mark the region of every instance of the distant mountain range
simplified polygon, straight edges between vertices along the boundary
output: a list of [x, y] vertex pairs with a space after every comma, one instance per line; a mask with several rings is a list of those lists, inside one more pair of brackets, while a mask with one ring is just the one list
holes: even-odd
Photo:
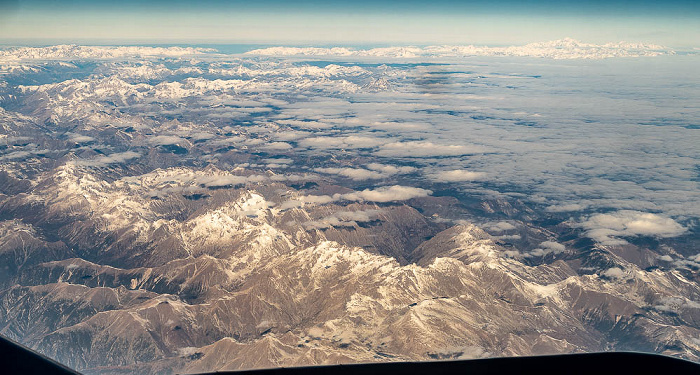
[[[608, 351], [652, 352], [700, 361], [700, 286], [692, 187], [678, 182], [686, 175], [669, 173], [668, 186], [627, 184], [624, 189], [643, 189], [642, 203], [606, 194], [628, 175], [591, 171], [599, 151], [607, 157], [617, 149], [585, 149], [579, 154], [568, 148], [553, 158], [540, 151], [559, 148], [554, 143], [567, 121], [521, 114], [520, 109], [479, 108], [481, 101], [522, 88], [532, 95], [546, 92], [532, 75], [456, 70], [446, 63], [385, 64], [286, 60], [286, 55], [465, 58], [472, 55], [591, 58], [669, 54], [662, 47], [632, 44], [589, 45], [568, 39], [513, 48], [437, 47], [359, 50], [270, 48], [232, 57], [197, 48], [63, 46], [7, 49], [0, 56], [0, 333], [82, 372], [97, 374], [136, 373], [191, 373], [288, 366], [396, 361], [423, 361]], [[535, 155], [526, 163], [549, 169], [541, 172], [512, 168], [511, 186], [500, 181], [502, 169], [486, 168], [488, 158], [518, 159], [522, 141]], [[666, 159], [670, 168], [692, 159], [692, 149], [677, 147], [678, 159]], [[590, 193], [574, 178], [579, 173], [597, 173]], [[689, 200], [686, 205], [657, 198], [665, 190]], [[559, 169], [535, 157], [558, 159], [577, 154]], [[551, 135], [534, 142], [517, 138], [541, 132]], [[629, 162], [626, 173], [648, 173]], [[533, 174], [539, 183], [516, 185]], [[557, 184], [545, 183], [554, 174]]]

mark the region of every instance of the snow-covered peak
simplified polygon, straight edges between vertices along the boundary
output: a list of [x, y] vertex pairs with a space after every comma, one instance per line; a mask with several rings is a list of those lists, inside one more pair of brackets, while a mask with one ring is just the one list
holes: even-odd
[[267, 210], [272, 204], [272, 203], [266, 201], [264, 197], [256, 192], [250, 191], [243, 195], [234, 205], [239, 215], [243, 216], [254, 217], [258, 217], [264, 215]]
[[39, 47], [18, 47], [0, 51], [0, 61], [23, 60], [43, 60], [66, 59], [111, 59], [127, 57], [151, 57], [155, 56], [166, 57], [177, 57], [195, 55], [214, 52], [216, 50], [204, 48], [182, 47], [156, 47], [134, 46], [90, 46], [68, 45], [55, 45], [57, 46]]
[[413, 252], [413, 257], [418, 264], [427, 265], [431, 263], [435, 258], [444, 257], [448, 257], [458, 259], [467, 263], [489, 261], [495, 261], [500, 257], [498, 248], [489, 235], [478, 227], [472, 224], [462, 224], [450, 228], [438, 234], [418, 247]]
[[406, 58], [429, 58], [452, 57], [485, 56], [509, 56], [532, 57], [559, 59], [599, 59], [617, 57], [628, 57], [655, 56], [674, 53], [672, 51], [662, 46], [651, 44], [621, 42], [600, 44], [585, 43], [569, 38], [547, 42], [531, 43], [523, 46], [495, 47], [468, 45], [436, 45], [424, 47], [391, 47], [367, 49], [336, 48], [320, 48], [276, 47], [254, 50], [246, 53], [251, 55], [285, 56], [295, 55], [306, 56], [344, 56]]
[[391, 85], [387, 79], [382, 77], [382, 78], [373, 79], [372, 81], [363, 86], [363, 89], [369, 91], [384, 91], [391, 90]]

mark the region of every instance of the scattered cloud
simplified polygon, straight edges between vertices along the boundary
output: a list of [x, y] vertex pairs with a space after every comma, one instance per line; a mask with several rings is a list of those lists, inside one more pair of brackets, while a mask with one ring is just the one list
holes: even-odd
[[685, 298], [678, 296], [666, 296], [659, 299], [654, 306], [654, 309], [664, 312], [668, 312], [677, 313], [683, 310], [688, 309], [700, 309], [700, 303], [695, 301], [689, 300]]
[[504, 221], [499, 221], [501, 222], [497, 222], [487, 223], [481, 226], [486, 230], [492, 232], [501, 232], [513, 230], [517, 229], [518, 228], [514, 225], [508, 222]]
[[316, 168], [314, 170], [320, 173], [333, 174], [349, 178], [356, 181], [362, 181], [372, 179], [381, 179], [386, 176], [382, 173], [361, 168]]
[[148, 143], [151, 145], [159, 146], [176, 145], [181, 144], [188, 141], [178, 136], [170, 135], [158, 135], [160, 136], [155, 136], [148, 138]]
[[510, 235], [505, 235], [493, 236], [493, 238], [506, 241], [511, 240], [521, 240], [522, 238], [522, 236], [518, 234], [514, 234]]
[[303, 139], [298, 142], [298, 145], [302, 147], [318, 149], [356, 149], [373, 148], [386, 143], [386, 140], [379, 138], [351, 135], [353, 136], [326, 136], [314, 137]]
[[485, 151], [484, 147], [476, 146], [459, 145], [449, 144], [438, 144], [427, 141], [408, 141], [406, 142], [395, 142], [384, 144], [374, 154], [378, 156], [389, 157], [407, 157], [412, 158], [431, 157], [458, 156], [470, 154], [481, 153]]
[[271, 142], [259, 147], [265, 150], [272, 151], [287, 151], [292, 149], [293, 147], [289, 143], [283, 142]]
[[280, 209], [284, 210], [292, 208], [296, 208], [304, 206], [306, 204], [326, 204], [340, 200], [340, 194], [334, 194], [333, 196], [325, 195], [307, 195], [303, 196], [283, 202], [276, 207]]
[[78, 134], [71, 134], [69, 138], [71, 142], [80, 143], [87, 143], [95, 141], [95, 138], [90, 136]]
[[667, 217], [655, 214], [636, 211], [625, 210], [612, 213], [604, 214], [597, 214], [590, 217], [579, 225], [586, 230], [589, 237], [604, 245], [619, 245], [627, 243], [622, 237], [650, 236], [655, 237], [674, 237], [685, 233], [687, 229], [672, 219]]
[[203, 141], [215, 138], [216, 137], [214, 134], [207, 132], [197, 132], [190, 135], [189, 136], [190, 139], [194, 141]]
[[316, 168], [314, 170], [320, 173], [330, 174], [334, 174], [349, 178], [356, 181], [361, 181], [373, 179], [381, 179], [389, 177], [393, 175], [409, 173], [415, 171], [417, 168], [406, 166], [397, 167], [395, 166], [376, 163], [367, 164], [367, 169], [363, 168]]
[[375, 210], [353, 211], [340, 211], [320, 219], [306, 222], [302, 225], [307, 229], [326, 229], [332, 227], [351, 227], [356, 226], [358, 222], [368, 222], [377, 220], [382, 210]]
[[132, 151], [128, 151], [120, 153], [115, 153], [105, 156], [99, 157], [94, 159], [86, 160], [80, 160], [76, 162], [76, 165], [79, 165], [95, 167], [103, 167], [112, 164], [121, 164], [134, 159], [141, 157], [140, 153]]
[[354, 201], [389, 202], [406, 200], [419, 197], [424, 197], [432, 194], [432, 191], [420, 188], [395, 185], [394, 186], [382, 187], [372, 190], [368, 189], [358, 192], [343, 194], [342, 199]]
[[581, 211], [587, 208], [587, 206], [582, 204], [578, 204], [574, 203], [575, 204], [567, 204], [553, 205], [546, 208], [545, 211], [553, 213], [572, 212]]
[[400, 174], [405, 174], [414, 172], [416, 169], [415, 167], [407, 166], [398, 166], [388, 165], [377, 163], [371, 163], [366, 165], [367, 168], [387, 175]]
[[426, 176], [431, 179], [438, 182], [461, 182], [482, 180], [486, 178], [487, 174], [482, 172], [476, 172], [465, 170], [456, 169], [458, 170], [453, 170], [441, 171], [434, 173], [430, 173]]
[[30, 157], [34, 155], [32, 152], [24, 151], [14, 151], [7, 154], [6, 155], [0, 156], [0, 160], [12, 160], [25, 159]]
[[545, 241], [540, 243], [538, 247], [527, 252], [518, 254], [524, 258], [540, 258], [552, 254], [558, 254], [565, 253], [566, 249], [565, 245], [552, 241]]
[[684, 257], [680, 255], [675, 259], [668, 255], [660, 256], [658, 259], [665, 262], [670, 262], [670, 265], [674, 268], [695, 272], [700, 271], [700, 254], [695, 254], [695, 255]]
[[280, 209], [285, 209], [301, 207], [307, 204], [327, 204], [332, 202], [343, 201], [372, 202], [383, 203], [407, 200], [420, 197], [424, 197], [432, 194], [432, 191], [420, 188], [411, 187], [405, 186], [396, 185], [380, 187], [375, 189], [367, 189], [360, 191], [342, 194], [338, 193], [332, 195], [309, 195], [303, 196], [283, 202], [277, 206]]
[[[415, 65], [355, 66], [290, 64], [283, 59], [237, 58], [230, 61], [172, 60], [167, 64], [126, 59], [97, 63], [104, 74], [47, 84], [18, 87], [25, 95], [49, 98], [47, 113], [58, 121], [85, 123], [65, 135], [77, 143], [93, 141], [100, 126], [136, 131], [119, 147], [170, 145], [186, 146], [199, 161], [254, 168], [294, 168], [299, 161], [334, 152], [334, 161], [314, 163], [310, 168], [358, 181], [379, 181], [398, 174], [420, 172], [428, 179], [441, 183], [488, 180], [489, 184], [462, 184], [458, 187], [473, 194], [512, 197], [541, 204], [549, 213], [602, 212], [654, 212], [657, 217], [635, 219], [612, 213], [612, 221], [596, 215], [583, 218], [580, 224], [589, 236], [604, 244], [623, 244], [626, 237], [643, 236], [670, 237], [693, 229], [700, 207], [700, 193], [697, 188], [697, 132], [678, 108], [691, 108], [693, 95], [681, 95], [669, 105], [649, 107], [635, 92], [626, 97], [612, 95], [583, 79], [577, 81], [580, 90], [570, 96], [557, 96], [542, 90], [550, 81], [540, 78], [540, 67], [529, 65], [505, 72], [452, 60], [438, 68]], [[125, 49], [60, 46], [45, 48], [13, 49], [4, 56], [11, 59], [93, 58], [121, 56], [180, 56], [198, 51], [173, 49]], [[8, 145], [0, 159], [14, 162], [45, 154], [46, 141], [37, 141], [33, 116], [21, 115], [22, 121], [5, 118], [11, 111], [1, 110], [0, 118], [8, 136], [0, 136], [0, 143]], [[528, 50], [555, 55], [563, 51], [593, 53], [647, 47], [625, 44], [593, 45], [569, 40], [529, 45]], [[454, 56], [475, 51], [462, 48], [433, 47], [373, 50], [379, 56], [407, 56], [413, 53]], [[425, 72], [441, 72], [450, 95], [430, 96], [415, 90], [417, 81], [434, 75]], [[287, 154], [295, 163], [256, 158], [235, 158], [254, 149]], [[368, 94], [361, 84], [385, 77], [394, 91]], [[217, 187], [256, 180], [235, 176], [211, 179], [204, 186]], [[102, 166], [122, 162], [117, 154], [77, 162]], [[551, 77], [567, 76], [566, 70], [548, 70]], [[179, 74], [175, 81], [145, 82]], [[115, 103], [125, 110], [113, 116], [111, 110]], [[632, 145], [625, 135], [633, 132], [637, 135]], [[523, 48], [503, 50], [504, 54], [519, 53]], [[186, 106], [178, 105], [184, 96], [189, 98]], [[484, 91], [477, 95], [463, 88]], [[668, 77], [682, 83], [683, 76]], [[24, 141], [37, 142], [30, 149]], [[268, 176], [271, 182], [283, 177]], [[20, 124], [30, 131], [22, 134]], [[362, 191], [348, 197], [360, 198]], [[179, 119], [163, 121], [162, 116]], [[416, 167], [399, 165], [409, 162]], [[237, 151], [222, 155], [231, 148]]]
[[617, 279], [621, 278], [625, 276], [625, 272], [621, 268], [615, 267], [613, 267], [601, 272], [601, 275], [611, 279]]

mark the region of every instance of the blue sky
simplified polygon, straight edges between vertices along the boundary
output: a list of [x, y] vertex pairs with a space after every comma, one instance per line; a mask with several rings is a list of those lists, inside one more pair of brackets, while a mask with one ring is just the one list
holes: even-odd
[[414, 1], [363, 0], [357, 1], [287, 1], [273, 0], [245, 1], [118, 1], [0, 0], [0, 40], [44, 40], [70, 42], [88, 41], [188, 43], [248, 43], [303, 44], [364, 43], [395, 44], [468, 43], [497, 45], [525, 43], [571, 37], [592, 43], [625, 40], [657, 43], [675, 47], [698, 47], [700, 38], [700, 2], [696, 1], [567, 1]]

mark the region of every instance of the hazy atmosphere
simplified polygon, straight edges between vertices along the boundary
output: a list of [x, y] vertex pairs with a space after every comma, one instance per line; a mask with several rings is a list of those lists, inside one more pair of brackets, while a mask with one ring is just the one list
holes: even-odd
[[243, 1], [117, 1], [3, 0], [0, 6], [0, 39], [31, 39], [76, 42], [90, 40], [105, 43], [123, 42], [272, 43], [373, 43], [430, 44], [458, 43], [500, 45], [552, 40], [568, 37], [598, 43], [623, 40], [664, 44], [674, 47], [698, 47], [700, 6], [696, 1], [483, 1], [325, 1], [288, 1], [266, 0], [253, 2]]

